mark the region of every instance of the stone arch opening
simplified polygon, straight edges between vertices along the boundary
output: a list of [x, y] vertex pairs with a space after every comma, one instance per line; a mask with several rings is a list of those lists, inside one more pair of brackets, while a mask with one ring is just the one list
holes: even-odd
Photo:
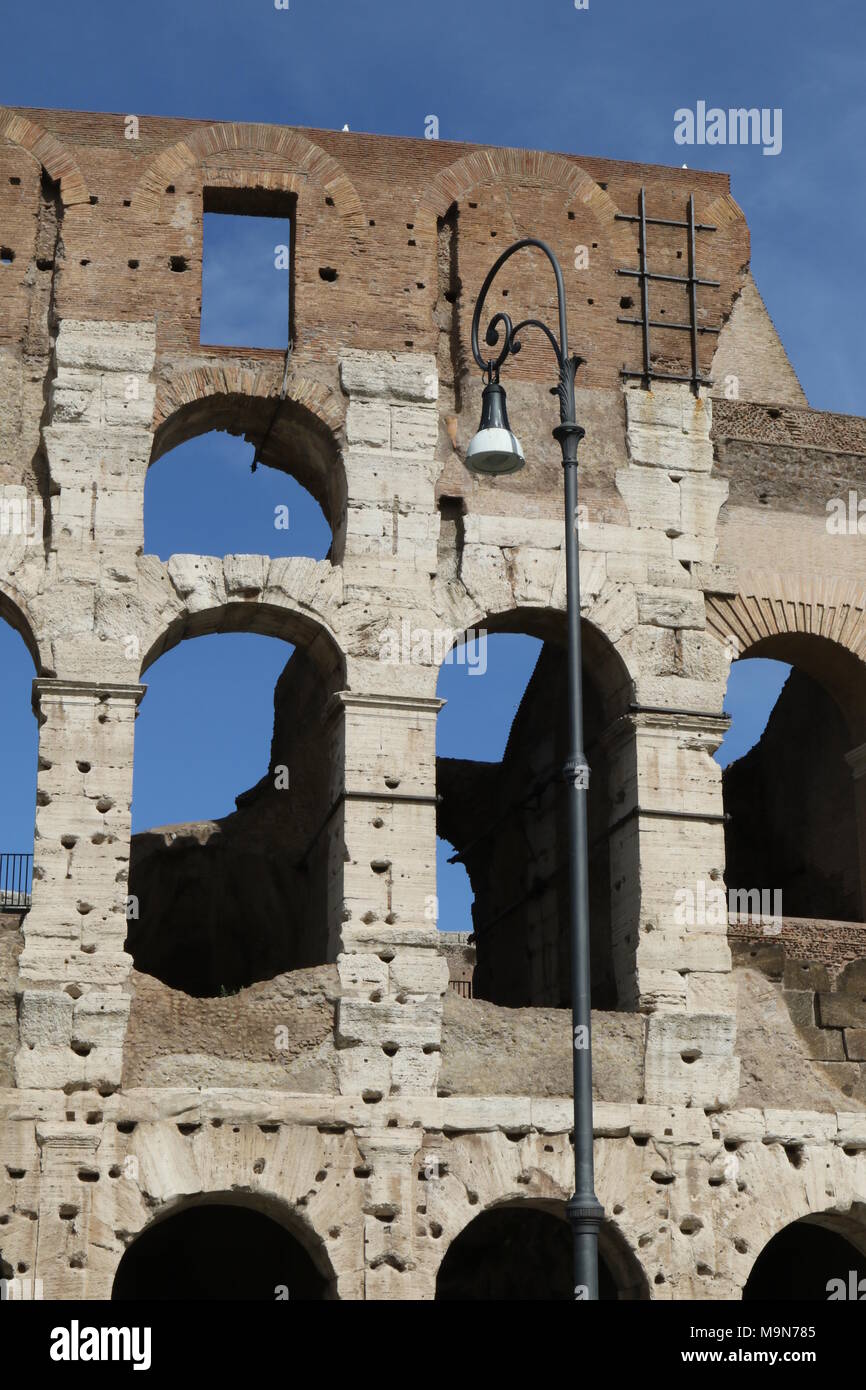
[[331, 556], [333, 534], [320, 504], [289, 472], [266, 465], [252, 469], [255, 451], [247, 441], [225, 432], [209, 431], [174, 447], [148, 470], [144, 493], [144, 552], [168, 561], [173, 554], [261, 555], [273, 558], [305, 556], [318, 560]]
[[[281, 381], [275, 376], [263, 395], [261, 384], [247, 374], [227, 370], [219, 375], [229, 379], [215, 382], [183, 381], [173, 384], [171, 401], [161, 401], [162, 417], [155, 432], [145, 493], [146, 501], [166, 470], [152, 468], [171, 453], [172, 463], [192, 460], [201, 470], [206, 468], [209, 438], [223, 469], [232, 463], [250, 469], [252, 465], [291, 476], [297, 486], [294, 497], [296, 508], [306, 494], [318, 510], [332, 537], [326, 556], [337, 564], [343, 554], [346, 501], [346, 479], [336, 435], [335, 408], [319, 387], [290, 381], [285, 399], [280, 398]], [[277, 518], [262, 507], [262, 534], [272, 541]], [[242, 451], [221, 436], [236, 437], [252, 447]], [[309, 509], [307, 524], [315, 529], [315, 513]], [[281, 550], [277, 553], [313, 553], [307, 550]], [[267, 547], [246, 553], [273, 553]], [[291, 535], [291, 502], [289, 498], [289, 531]]]
[[840, 1213], [825, 1212], [797, 1220], [776, 1233], [764, 1247], [756, 1260], [743, 1291], [743, 1301], [844, 1301], [866, 1299], [866, 1225], [850, 1216]]
[[[739, 731], [737, 717], [718, 756], [723, 765], [723, 793], [725, 816], [726, 886], [744, 905], [751, 893], [753, 916], [758, 892], [783, 918], [863, 923], [866, 876], [866, 668], [851, 652], [827, 638], [801, 633], [778, 633], [753, 643], [738, 655], [748, 661], [749, 689], [756, 690], [771, 661], [791, 668], [763, 729], [751, 729], [749, 750], [725, 764], [726, 748]], [[748, 669], [736, 663], [732, 669], [730, 692], [739, 676], [744, 684]]]
[[[324, 716], [330, 697], [343, 683], [343, 662], [331, 639], [311, 620], [284, 613], [281, 621], [248, 605], [246, 630], [284, 638], [274, 656], [246, 650], [250, 637], [228, 639], [246, 644], [243, 652], [228, 652], [226, 641], [209, 638], [214, 650], [204, 667], [179, 667], [174, 680], [187, 701], [191, 674], [200, 676], [200, 700], [186, 715], [189, 738], [215, 704], [221, 677], [232, 677], [232, 666], [245, 663], [261, 687], [273, 690], [271, 721], [263, 708], [258, 717], [273, 724], [261, 740], [261, 766], [251, 753], [252, 786], [233, 786], [234, 769], [216, 783], [229, 806], [214, 819], [192, 818], [137, 826], [136, 799], [130, 862], [127, 948], [137, 969], [184, 993], [204, 998], [225, 995], [292, 970], [321, 965], [329, 959], [329, 927], [336, 900], [326, 837], [313, 838], [328, 813], [338, 753], [333, 731]], [[142, 703], [137, 734], [140, 747], [150, 697], [156, 725], [149, 746], [159, 776], [159, 742], [177, 715], [171, 672], [159, 704], [156, 689]], [[212, 721], [200, 762], [206, 775], [210, 757], [225, 760], [234, 744], [226, 731], [243, 723], [244, 713], [229, 694], [222, 712], [227, 722]], [[162, 651], [208, 629], [208, 619], [199, 619], [167, 636]], [[181, 739], [178, 771], [163, 770], [181, 795], [192, 775]], [[136, 793], [142, 796], [141, 763], [136, 759]]]
[[[456, 847], [456, 855], [468, 872], [473, 891], [472, 922], [477, 959], [472, 986], [473, 996], [513, 1008], [534, 1005], [566, 1007], [570, 1004], [567, 798], [561, 773], [567, 754], [567, 675], [564, 615], [549, 611], [532, 613], [524, 611], [489, 618], [480, 626], [491, 640], [501, 634], [524, 634], [541, 640], [539, 658], [519, 698], [502, 760], [483, 762], [471, 757], [437, 756], [438, 833]], [[591, 947], [593, 1006], [614, 1009], [626, 993], [622, 987], [623, 963], [615, 958], [611, 886], [618, 852], [612, 837], [615, 768], [607, 746], [607, 733], [628, 707], [632, 686], [621, 658], [597, 629], [583, 622], [585, 752], [591, 768], [589, 818]], [[453, 930], [455, 925], [440, 918], [440, 927]]]
[[324, 1272], [324, 1256], [314, 1257], [308, 1243], [270, 1213], [224, 1200], [213, 1199], [186, 1206], [154, 1221], [140, 1233], [124, 1253], [116, 1273], [111, 1296], [113, 1301], [161, 1300], [304, 1301], [328, 1298], [333, 1282], [332, 1271]]
[[[542, 1206], [525, 1202], [494, 1206], [473, 1219], [449, 1245], [437, 1274], [436, 1299], [444, 1301], [573, 1301], [573, 1258], [572, 1233], [562, 1206]], [[647, 1283], [640, 1266], [616, 1229], [607, 1222], [599, 1233], [599, 1298], [606, 1302], [649, 1298]]]

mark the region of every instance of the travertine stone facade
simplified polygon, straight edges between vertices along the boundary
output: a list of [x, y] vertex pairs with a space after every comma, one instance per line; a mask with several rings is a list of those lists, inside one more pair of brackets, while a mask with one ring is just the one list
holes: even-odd
[[[15, 255], [0, 272], [0, 501], [35, 524], [0, 528], [0, 615], [22, 632], [33, 656], [40, 747], [31, 910], [0, 918], [0, 1273], [42, 1280], [46, 1298], [108, 1298], [122, 1254], [145, 1228], [190, 1204], [224, 1199], [263, 1210], [296, 1235], [338, 1299], [432, 1299], [444, 1254], [475, 1217], [508, 1204], [561, 1212], [573, 1185], [566, 1012], [455, 997], [436, 923], [438, 653], [414, 636], [482, 627], [559, 638], [565, 601], [561, 482], [544, 343], [529, 337], [505, 384], [529, 466], [502, 481], [473, 480], [462, 463], [480, 398], [467, 351], [473, 300], [495, 252], [517, 235], [544, 235], [566, 265], [572, 344], [585, 357], [576, 404], [582, 424], [582, 584], [586, 674], [596, 685], [606, 782], [610, 950], [617, 1006], [597, 1014], [596, 1186], [607, 1213], [601, 1252], [622, 1297], [739, 1298], [763, 1246], [790, 1222], [813, 1215], [866, 1240], [866, 1096], [860, 1075], [866, 1025], [847, 993], [826, 982], [786, 991], [779, 973], [733, 967], [726, 921], [682, 921], [677, 893], [724, 883], [723, 779], [713, 756], [728, 726], [723, 703], [731, 659], [755, 653], [792, 661], [824, 684], [845, 716], [853, 777], [863, 769], [866, 581], [857, 539], [828, 533], [825, 502], [866, 478], [865, 423], [810, 411], [748, 271], [748, 230], [723, 176], [601, 160], [314, 131], [142, 118], [137, 140], [125, 138], [123, 117], [10, 110], [0, 115], [0, 239]], [[229, 997], [191, 999], [133, 970], [127, 935], [134, 724], [150, 665], [182, 639], [239, 629], [282, 637], [302, 648], [325, 693], [318, 722], [327, 814], [307, 829], [317, 867], [319, 959]], [[149, 462], [210, 428], [248, 436], [266, 464], [291, 472], [322, 504], [334, 534], [328, 559], [144, 554], [143, 489]], [[199, 336], [202, 199], [260, 189], [286, 196], [295, 224], [294, 353], [201, 346]], [[615, 213], [632, 211], [641, 185], [658, 217], [681, 218], [688, 195], [716, 232], [700, 244], [706, 291], [700, 365], [717, 386], [623, 381], [640, 350], [615, 269], [634, 263], [633, 231]], [[510, 314], [550, 317], [553, 288], [530, 257], [504, 276]], [[777, 1108], [775, 1036], [803, 1086], [788, 1109]], [[383, 632], [409, 625], [407, 659], [382, 662]], [[688, 340], [670, 335], [665, 370], [688, 373]], [[656, 249], [661, 267], [681, 266], [674, 232]], [[682, 313], [673, 288], [659, 288], [657, 312]], [[866, 801], [859, 800], [856, 840], [866, 846]], [[777, 1031], [760, 1030], [761, 1011], [779, 1009]]]

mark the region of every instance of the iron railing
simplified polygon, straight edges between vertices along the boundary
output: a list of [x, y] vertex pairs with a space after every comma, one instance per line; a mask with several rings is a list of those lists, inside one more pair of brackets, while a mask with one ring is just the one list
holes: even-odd
[[32, 853], [0, 853], [0, 911], [27, 911], [31, 905], [33, 858]]

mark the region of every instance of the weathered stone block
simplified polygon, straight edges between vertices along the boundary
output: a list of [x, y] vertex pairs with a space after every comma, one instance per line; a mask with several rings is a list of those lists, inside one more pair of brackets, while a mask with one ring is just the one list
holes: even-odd
[[353, 349], [344, 349], [340, 357], [340, 374], [342, 387], [347, 394], [361, 398], [381, 398], [386, 400], [435, 401], [438, 395], [438, 376], [435, 360], [431, 354], [365, 351]]
[[25, 989], [21, 998], [19, 1027], [21, 1043], [31, 1048], [58, 1045], [68, 1046], [71, 1038], [74, 1002], [71, 996], [62, 990], [43, 990]]

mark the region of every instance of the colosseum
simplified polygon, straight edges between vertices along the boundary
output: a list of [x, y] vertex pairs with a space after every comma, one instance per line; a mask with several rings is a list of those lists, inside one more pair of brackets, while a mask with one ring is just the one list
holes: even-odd
[[[571, 347], [579, 353], [582, 623], [588, 759], [596, 1188], [607, 1217], [600, 1235], [601, 1295], [608, 1299], [826, 1298], [828, 1279], [866, 1274], [866, 596], [857, 492], [866, 493], [866, 422], [811, 409], [750, 273], [749, 231], [725, 175], [571, 155], [275, 126], [5, 108], [0, 115], [0, 611], [32, 655], [38, 767], [32, 873], [0, 895], [0, 1272], [15, 1296], [81, 1300], [211, 1296], [216, 1251], [242, 1271], [247, 1297], [412, 1300], [572, 1296], [566, 1201], [573, 1186], [567, 840], [561, 767], [566, 739], [564, 505], [548, 344], [531, 335], [503, 378], [528, 465], [514, 476], [480, 479], [464, 463], [479, 412], [480, 380], [469, 347], [474, 300], [495, 255], [518, 236], [542, 236], [565, 267]], [[180, 642], [225, 631], [279, 636], [295, 648], [275, 690], [271, 764], [217, 826], [130, 832], [135, 725], [151, 665]], [[261, 464], [290, 474], [321, 506], [333, 534], [327, 558], [145, 553], [142, 503], [149, 464], [212, 429], [249, 439]], [[200, 343], [203, 214], [286, 215], [291, 223], [291, 351]], [[544, 642], [500, 764], [435, 756], [442, 646], [414, 635], [525, 633]], [[723, 773], [717, 759], [732, 661], [771, 657], [793, 668], [759, 743]], [[555, 323], [555, 281], [531, 252], [507, 263], [490, 307]], [[436, 834], [451, 842], [472, 883], [474, 932], [460, 934], [437, 911]], [[384, 630], [414, 634], [405, 660], [382, 661]], [[853, 524], [828, 526], [828, 513], [853, 499]]]

